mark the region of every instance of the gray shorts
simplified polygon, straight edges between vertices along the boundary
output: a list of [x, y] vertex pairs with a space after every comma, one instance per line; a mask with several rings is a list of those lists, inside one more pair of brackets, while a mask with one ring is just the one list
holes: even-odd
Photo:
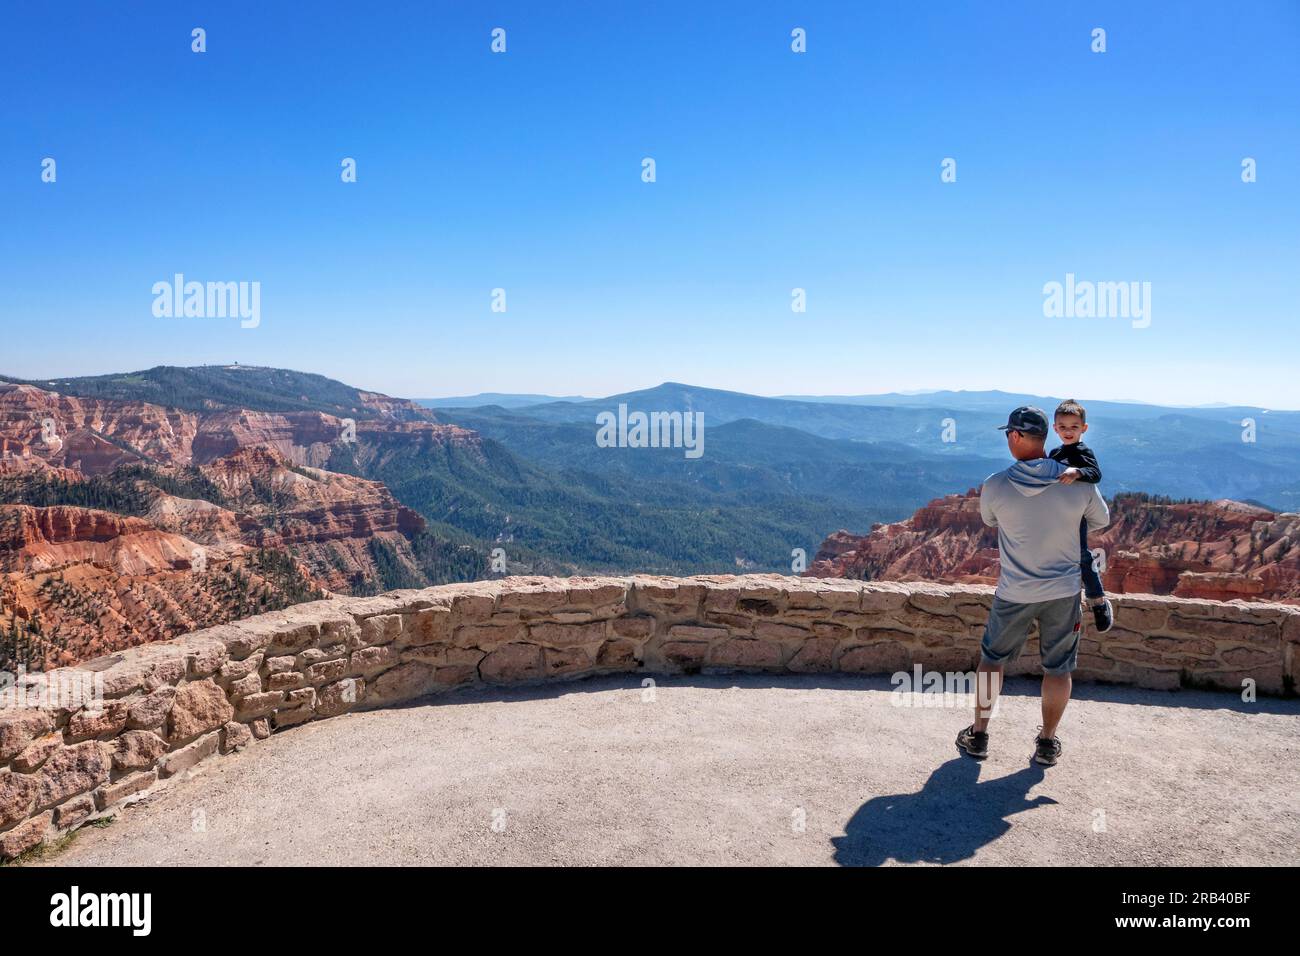
[[1078, 594], [1043, 602], [1017, 604], [995, 596], [981, 644], [981, 660], [988, 665], [1003, 665], [1019, 656], [1028, 639], [1031, 623], [1037, 619], [1039, 626], [1039, 642], [1042, 665], [1045, 674], [1062, 675], [1071, 673], [1076, 668], [1081, 624], [1081, 608]]

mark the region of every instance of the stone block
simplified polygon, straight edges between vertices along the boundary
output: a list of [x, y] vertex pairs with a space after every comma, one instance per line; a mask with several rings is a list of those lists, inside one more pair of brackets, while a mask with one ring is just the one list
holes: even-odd
[[168, 685], [157, 689], [143, 697], [129, 699], [129, 705], [126, 728], [131, 729], [158, 729], [163, 726], [172, 707], [177, 689]]
[[453, 664], [449, 665], [436, 667], [434, 677], [434, 683], [441, 687], [459, 685], [476, 681], [478, 677], [478, 669], [472, 665]]
[[890, 673], [910, 669], [912, 662], [912, 653], [909, 647], [897, 641], [891, 640], [880, 640], [874, 643], [851, 646], [844, 649], [836, 663], [837, 669], [842, 672], [875, 674]]
[[829, 636], [809, 638], [800, 645], [787, 664], [787, 670], [798, 673], [826, 673], [834, 670], [834, 652], [840, 640]]
[[365, 681], [360, 678], [346, 678], [322, 687], [318, 695], [315, 707], [317, 714], [324, 716], [332, 716], [345, 712], [363, 701], [365, 696]]
[[528, 632], [526, 625], [517, 622], [512, 624], [497, 626], [482, 624], [468, 624], [455, 628], [453, 642], [457, 647], [476, 647], [486, 651], [494, 649], [503, 645], [523, 642], [527, 640]]
[[34, 741], [17, 756], [13, 760], [12, 766], [14, 771], [21, 773], [29, 773], [39, 769], [48, 758], [63, 747], [64, 741], [61, 735], [54, 733], [38, 739]]
[[[350, 670], [369, 674], [376, 672], [396, 663], [396, 656], [391, 646], [375, 646], [358, 649], [352, 653], [350, 664]], [[424, 647], [432, 647], [445, 648], [445, 645], [420, 645]]]
[[285, 700], [285, 693], [281, 691], [270, 691], [245, 697], [240, 701], [236, 717], [241, 722], [247, 722], [255, 718], [266, 716], [282, 706]]
[[158, 775], [154, 770], [129, 775], [111, 783], [104, 784], [94, 794], [97, 808], [102, 811], [118, 803], [151, 787], [157, 783]]
[[721, 641], [711, 645], [708, 660], [709, 664], [716, 667], [771, 670], [781, 667], [783, 650], [780, 644], [763, 640], [736, 638]]
[[175, 698], [168, 716], [168, 739], [174, 743], [189, 739], [220, 727], [233, 717], [234, 710], [221, 687], [209, 678], [184, 684], [177, 688]]
[[42, 843], [50, 826], [53, 816], [51, 812], [46, 812], [21, 824], [6, 832], [0, 834], [0, 859], [12, 859]]
[[479, 667], [479, 672], [485, 681], [497, 683], [532, 680], [540, 678], [546, 673], [543, 666], [542, 649], [536, 645], [521, 643], [509, 643], [501, 646], [487, 653]]
[[145, 730], [131, 730], [122, 734], [112, 742], [112, 765], [114, 770], [142, 770], [154, 766], [157, 761], [168, 749], [167, 743], [155, 733]]
[[540, 623], [529, 626], [528, 635], [531, 642], [554, 648], [571, 648], [583, 645], [594, 645], [604, 641], [606, 634], [606, 626], [604, 621], [584, 624], [562, 624]]
[[7, 763], [25, 749], [34, 740], [52, 730], [54, 726], [52, 716], [48, 711], [37, 709], [21, 709], [17, 710], [0, 711], [0, 764]]
[[165, 755], [159, 762], [159, 774], [164, 777], [170, 777], [188, 770], [218, 751], [220, 733], [214, 731], [177, 750]]
[[232, 720], [223, 726], [219, 743], [219, 749], [222, 754], [228, 753], [243, 747], [252, 742], [253, 736], [251, 729], [246, 725]]
[[389, 644], [396, 640], [401, 634], [402, 628], [402, 617], [396, 613], [386, 615], [379, 615], [365, 619], [361, 622], [358, 642], [359, 646], [369, 646]]
[[611, 636], [636, 640], [644, 640], [649, 638], [653, 635], [656, 623], [654, 617], [639, 615], [614, 619], [609, 626]]
[[270, 717], [273, 727], [277, 730], [307, 722], [316, 716], [312, 706], [303, 706], [278, 710]]
[[1279, 623], [1274, 621], [1261, 624], [1236, 621], [1219, 620], [1214, 618], [1189, 616], [1181, 611], [1174, 611], [1169, 615], [1167, 630], [1190, 636], [1246, 643], [1259, 643], [1271, 646], [1280, 642], [1281, 630]]
[[[768, 641], [802, 642], [811, 637], [813, 632], [807, 628], [771, 621], [759, 621], [753, 625], [753, 636], [759, 640]], [[833, 625], [823, 625], [824, 627]]]
[[295, 671], [298, 668], [299, 656], [291, 655], [271, 657], [265, 660], [265, 668], [268, 676], [283, 673]]
[[0, 829], [7, 827], [26, 817], [34, 806], [39, 790], [39, 776], [17, 773], [0, 774]]
[[310, 684], [317, 685], [336, 680], [347, 675], [349, 668], [349, 660], [340, 658], [311, 665], [305, 669], [305, 677]]
[[218, 670], [218, 679], [228, 685], [240, 680], [245, 677], [258, 671], [265, 659], [261, 653], [257, 653], [238, 661], [229, 661]]
[[543, 652], [543, 663], [547, 676], [573, 675], [593, 669], [591, 657], [586, 650], [581, 647], [544, 647]]
[[110, 749], [108, 745], [97, 741], [88, 741], [67, 747], [50, 756], [44, 764], [38, 779], [36, 798], [36, 808], [41, 809], [61, 803], [68, 798], [93, 789], [108, 779], [111, 767]]
[[599, 649], [596, 661], [597, 667], [623, 670], [634, 669], [639, 666], [638, 653], [638, 644], [634, 641], [622, 639], [613, 639], [605, 642]]
[[368, 685], [370, 700], [377, 702], [391, 702], [411, 699], [426, 693], [432, 688], [434, 667], [416, 661], [397, 665], [381, 674]]
[[436, 606], [403, 616], [403, 629], [398, 644], [404, 647], [413, 647], [447, 642], [450, 638], [453, 630], [453, 616], [450, 606]]
[[702, 641], [692, 641], [670, 640], [663, 643], [659, 648], [659, 655], [669, 664], [685, 667], [702, 665], [707, 658], [710, 644]]
[[267, 689], [271, 691], [286, 691], [300, 688], [306, 683], [306, 677], [301, 673], [294, 671], [271, 674], [267, 681]]
[[53, 812], [53, 822], [55, 827], [60, 830], [70, 829], [82, 822], [95, 812], [95, 801], [92, 794], [84, 794], [69, 800], [55, 808]]

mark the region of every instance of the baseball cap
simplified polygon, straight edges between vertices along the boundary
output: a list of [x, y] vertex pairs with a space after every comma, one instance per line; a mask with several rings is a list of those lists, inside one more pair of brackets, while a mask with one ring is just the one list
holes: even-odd
[[1011, 412], [1005, 426], [999, 426], [999, 430], [1007, 431], [1014, 430], [1022, 433], [1047, 436], [1048, 432], [1048, 421], [1045, 411], [1033, 406], [1020, 406]]

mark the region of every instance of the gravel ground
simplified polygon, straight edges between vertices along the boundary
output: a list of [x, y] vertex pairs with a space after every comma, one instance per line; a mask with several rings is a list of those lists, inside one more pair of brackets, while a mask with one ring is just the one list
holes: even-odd
[[1300, 864], [1300, 701], [1267, 699], [1247, 705], [1231, 694], [1079, 685], [1062, 725], [1063, 759], [1055, 768], [1039, 768], [1029, 759], [1038, 722], [1037, 681], [1009, 680], [984, 763], [958, 754], [953, 737], [970, 719], [966, 707], [903, 707], [883, 677], [661, 677], [650, 701], [637, 678], [607, 678], [544, 688], [470, 691], [434, 702], [339, 717], [291, 728], [121, 811], [113, 826], [83, 830], [67, 848], [39, 865], [527, 864], [895, 864]]

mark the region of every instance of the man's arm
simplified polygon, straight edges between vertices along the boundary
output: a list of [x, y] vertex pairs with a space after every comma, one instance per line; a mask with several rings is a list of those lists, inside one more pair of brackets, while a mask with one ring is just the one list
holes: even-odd
[[996, 516], [993, 509], [992, 498], [992, 494], [990, 490], [990, 479], [986, 479], [980, 490], [979, 500], [981, 517], [984, 524], [991, 527], [996, 527], [997, 523]]
[[1084, 516], [1087, 522], [1089, 531], [1095, 531], [1105, 527], [1109, 524], [1110, 518], [1109, 510], [1098, 489], [1094, 487], [1092, 493], [1089, 497]]

